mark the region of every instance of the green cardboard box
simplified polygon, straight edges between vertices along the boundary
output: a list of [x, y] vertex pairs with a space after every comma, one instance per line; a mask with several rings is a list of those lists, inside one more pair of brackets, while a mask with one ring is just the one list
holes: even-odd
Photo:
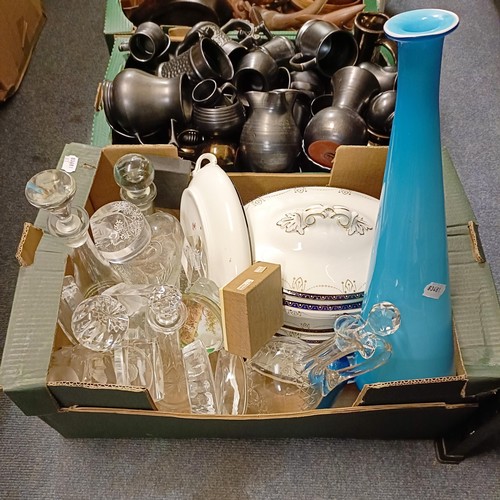
[[104, 27], [104, 34], [110, 53], [114, 44], [114, 40], [117, 35], [129, 34], [133, 32], [135, 26], [128, 19], [124, 13], [122, 7], [120, 0], [106, 0]]
[[[165, 413], [157, 410], [146, 388], [46, 381], [52, 351], [64, 342], [64, 336], [56, 329], [59, 300], [67, 257], [65, 249], [55, 238], [32, 226], [27, 226], [18, 255], [21, 263], [0, 372], [0, 378], [5, 392], [25, 414], [38, 416], [66, 437], [295, 437], [326, 436], [360, 438], [439, 438], [468, 427], [480, 414], [483, 403], [491, 401], [500, 386], [500, 309], [490, 270], [482, 255], [477, 236], [475, 219], [448, 154], [444, 153], [444, 168], [451, 282], [456, 344], [456, 374], [450, 377], [368, 385], [360, 392], [353, 383], [345, 386], [332, 408], [275, 415], [215, 416]], [[337, 152], [333, 174], [277, 174], [235, 173], [230, 175], [244, 203], [266, 192], [294, 186], [330, 184], [374, 195], [379, 195], [387, 148], [341, 146]], [[172, 156], [178, 153], [173, 146], [109, 146], [102, 149], [87, 145], [68, 144], [62, 153], [59, 168], [67, 155], [76, 155], [79, 165], [73, 174], [78, 186], [75, 203], [86, 207], [89, 212], [118, 197], [118, 189], [113, 180], [112, 169], [114, 162], [126, 152]], [[41, 211], [34, 222], [35, 227], [45, 229], [46, 217]]]

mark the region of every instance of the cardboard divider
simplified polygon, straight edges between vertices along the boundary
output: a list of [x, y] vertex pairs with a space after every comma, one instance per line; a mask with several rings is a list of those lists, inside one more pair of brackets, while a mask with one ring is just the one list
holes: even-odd
[[336, 151], [331, 174], [330, 180], [328, 185], [360, 192], [367, 194], [378, 199], [380, 195], [385, 167], [388, 147], [384, 146], [374, 146], [370, 147], [362, 146], [339, 146]]
[[126, 386], [78, 383], [78, 384], [67, 382], [48, 382], [47, 385], [49, 389], [62, 408], [68, 408], [74, 406], [91, 406], [115, 408], [125, 408], [147, 410], [158, 410], [146, 388]]

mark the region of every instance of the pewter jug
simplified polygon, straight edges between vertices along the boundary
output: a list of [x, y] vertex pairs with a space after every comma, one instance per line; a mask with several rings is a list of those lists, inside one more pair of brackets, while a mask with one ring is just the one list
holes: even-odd
[[295, 101], [299, 92], [295, 90], [284, 90], [267, 92], [250, 91], [245, 94], [250, 107], [249, 116], [243, 127], [240, 139], [240, 145], [237, 157], [237, 166], [242, 170], [249, 170], [257, 172], [286, 172], [294, 169], [296, 160], [301, 148], [301, 133], [294, 119], [293, 110]]

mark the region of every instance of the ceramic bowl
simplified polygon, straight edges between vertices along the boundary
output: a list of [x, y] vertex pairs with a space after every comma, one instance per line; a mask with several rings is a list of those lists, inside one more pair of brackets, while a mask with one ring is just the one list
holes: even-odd
[[217, 159], [212, 153], [205, 153], [198, 158], [189, 186], [183, 191], [180, 207], [180, 221], [186, 240], [192, 245], [196, 245], [196, 250], [200, 251], [207, 268], [207, 277], [215, 283], [218, 287], [222, 287], [250, 266], [252, 262], [248, 230], [239, 197], [230, 179], [221, 167], [217, 165]]

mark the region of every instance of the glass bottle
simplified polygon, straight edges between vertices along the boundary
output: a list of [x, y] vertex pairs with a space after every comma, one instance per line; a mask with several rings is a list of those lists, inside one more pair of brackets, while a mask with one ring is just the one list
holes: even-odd
[[158, 337], [163, 367], [164, 399], [157, 404], [161, 410], [183, 413], [189, 413], [191, 409], [188, 394], [187, 382], [179, 336], [179, 331], [186, 320], [188, 310], [182, 301], [182, 294], [177, 288], [167, 285], [160, 285], [154, 287], [149, 298], [149, 304], [146, 313], [146, 330], [150, 335]]
[[206, 347], [200, 339], [196, 339], [181, 350], [182, 351], [188, 388], [188, 394], [192, 413], [199, 414], [215, 414], [219, 413], [219, 408], [215, 386], [215, 382], [209, 357], [208, 356]]
[[89, 216], [83, 208], [70, 205], [76, 193], [76, 182], [71, 175], [61, 170], [49, 169], [38, 173], [29, 180], [25, 189], [25, 195], [30, 204], [49, 213], [47, 224], [49, 233], [58, 238], [69, 248], [72, 262], [74, 266], [74, 275], [77, 286], [86, 298], [100, 293], [107, 288], [120, 281], [119, 277], [105, 261], [99, 255], [88, 233], [89, 221]]
[[208, 354], [217, 351], [221, 348], [223, 341], [222, 322], [219, 295], [219, 290], [215, 283], [207, 278], [200, 277], [190, 286], [183, 292], [183, 301], [188, 310], [187, 319], [180, 331], [180, 340], [183, 348], [197, 339], [201, 340], [206, 349]]

